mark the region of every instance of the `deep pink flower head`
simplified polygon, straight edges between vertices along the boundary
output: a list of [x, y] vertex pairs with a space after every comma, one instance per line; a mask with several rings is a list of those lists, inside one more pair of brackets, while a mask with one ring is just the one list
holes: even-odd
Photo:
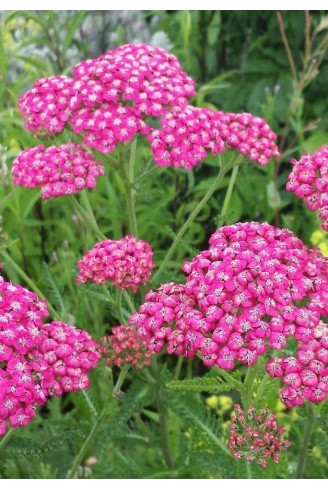
[[238, 404], [234, 405], [235, 414], [231, 420], [229, 443], [229, 448], [233, 456], [237, 459], [244, 459], [248, 462], [256, 462], [262, 466], [267, 467], [269, 457], [277, 464], [280, 458], [280, 452], [285, 451], [291, 444], [288, 439], [282, 439], [282, 436], [285, 432], [285, 427], [278, 425], [276, 415], [270, 412], [268, 408], [258, 410], [254, 407], [251, 407], [244, 412]]
[[21, 186], [33, 188], [41, 185], [41, 194], [43, 199], [77, 193], [84, 188], [94, 188], [96, 185], [96, 179], [105, 174], [104, 166], [95, 160], [93, 155], [86, 151], [79, 144], [69, 143], [58, 147], [54, 146], [47, 148], [43, 145], [27, 149], [20, 153], [14, 161], [12, 168], [12, 172], [14, 184]]
[[90, 281], [100, 284], [104, 284], [108, 281], [118, 288], [123, 290], [130, 288], [135, 294], [141, 284], [146, 284], [149, 280], [154, 264], [152, 259], [153, 253], [151, 246], [143, 240], [138, 240], [133, 236], [126, 236], [117, 241], [113, 240], [107, 240], [97, 243], [92, 250], [89, 250], [83, 258], [78, 263], [79, 273], [76, 280], [77, 285]]
[[281, 401], [289, 408], [301, 405], [307, 400], [313, 403], [318, 403], [328, 398], [328, 326], [321, 321], [315, 328], [299, 329], [295, 335], [298, 341], [295, 357], [293, 356], [277, 358], [270, 358], [267, 364], [266, 368], [271, 377], [277, 377], [282, 378], [284, 386], [280, 393]]
[[74, 93], [72, 87], [72, 79], [66, 76], [60, 76], [57, 75], [46, 78], [42, 78], [36, 81], [30, 90], [23, 94], [19, 99], [18, 106], [25, 121], [25, 128], [34, 132], [41, 136], [48, 134], [52, 136], [56, 133], [60, 133], [71, 116], [70, 101]]
[[310, 250], [290, 230], [277, 228], [266, 223], [249, 222], [226, 226], [218, 230], [211, 236], [209, 249], [202, 252], [190, 262], [186, 262], [182, 268], [187, 275], [186, 286], [172, 283], [163, 285], [155, 292], [151, 291], [146, 295], [146, 301], [136, 314], [132, 315], [131, 322], [137, 326], [140, 336], [147, 341], [150, 349], [158, 353], [167, 344], [167, 352], [192, 357], [201, 352], [205, 366], [217, 365], [223, 369], [233, 369], [236, 361], [250, 366], [271, 347], [278, 351], [285, 348], [288, 337], [306, 338], [307, 333], [319, 323], [321, 316], [328, 314], [328, 261], [317, 251]]
[[0, 285], [0, 401], [0, 436], [6, 432], [8, 422], [11, 427], [21, 427], [29, 424], [35, 414], [36, 407], [45, 403], [48, 396], [59, 396], [64, 392], [82, 390], [87, 388], [89, 384], [89, 379], [87, 374], [91, 368], [97, 365], [100, 355], [97, 350], [98, 346], [91, 338], [87, 332], [57, 321], [44, 325], [43, 318], [48, 316], [47, 306], [45, 301], [39, 299], [37, 295], [20, 286], [1, 280]]
[[236, 114], [202, 108], [197, 108], [189, 105], [182, 108], [176, 108], [164, 115], [161, 119], [161, 128], [152, 130], [147, 137], [151, 144], [155, 162], [161, 166], [172, 166], [190, 169], [206, 158], [209, 151], [214, 155], [229, 148], [233, 149], [260, 165], [268, 164], [270, 158], [279, 156], [279, 151], [275, 143], [276, 136], [264, 119], [246, 113]]
[[74, 87], [76, 94], [71, 101], [71, 107], [75, 108], [81, 106], [94, 107], [103, 103], [119, 103], [123, 105], [132, 105], [140, 115], [148, 115], [157, 116], [163, 114], [168, 107], [187, 105], [187, 99], [195, 95], [195, 82], [182, 70], [177, 58], [163, 49], [141, 44], [127, 44], [106, 52], [98, 58], [83, 61], [73, 68], [73, 73], [75, 78]]
[[319, 216], [321, 219], [321, 225], [324, 230], [328, 232], [328, 146], [323, 146], [316, 151], [312, 156], [308, 153], [304, 154], [299, 161], [292, 159], [291, 162], [293, 169], [288, 178], [286, 189], [295, 193], [296, 196], [304, 200], [307, 207], [312, 211], [319, 211]]
[[116, 103], [109, 103], [105, 102], [94, 110], [88, 107], [83, 107], [77, 110], [72, 117], [71, 123], [74, 133], [84, 132], [84, 142], [89, 148], [94, 148], [103, 153], [113, 152], [118, 144], [131, 141], [138, 132], [148, 132], [146, 124], [137, 116], [135, 108]]
[[120, 367], [125, 364], [129, 363], [133, 366], [141, 369], [149, 365], [152, 352], [148, 349], [146, 344], [138, 334], [136, 327], [132, 325], [121, 325], [112, 329], [112, 332], [109, 336], [102, 339], [102, 343], [101, 350], [102, 354], [106, 355], [106, 361], [107, 365]]

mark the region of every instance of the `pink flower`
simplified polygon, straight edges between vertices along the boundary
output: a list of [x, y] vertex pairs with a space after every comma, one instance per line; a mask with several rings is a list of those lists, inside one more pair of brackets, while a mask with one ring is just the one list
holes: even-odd
[[277, 137], [264, 120], [247, 113], [238, 114], [228, 113], [202, 108], [197, 108], [189, 105], [184, 107], [176, 107], [161, 118], [161, 128], [152, 130], [147, 138], [150, 142], [155, 162], [160, 166], [166, 166], [183, 167], [189, 170], [206, 158], [209, 151], [214, 155], [224, 152], [228, 148], [234, 149], [251, 160], [256, 162], [260, 165], [268, 164], [270, 158], [279, 156], [279, 150], [274, 142]]
[[53, 146], [46, 149], [43, 144], [33, 148], [27, 149], [20, 153], [13, 163], [12, 172], [14, 184], [25, 187], [33, 188], [41, 185], [41, 194], [44, 199], [77, 193], [84, 188], [94, 188], [98, 177], [106, 173], [102, 164], [95, 161], [93, 155], [86, 151], [78, 144], [70, 143], [57, 147]]
[[[166, 346], [168, 353], [193, 357], [200, 352], [206, 366], [218, 365], [222, 369], [233, 369], [237, 362], [252, 366], [271, 346], [278, 351], [284, 349], [290, 336], [308, 342], [321, 317], [328, 314], [328, 261], [319, 252], [309, 249], [289, 230], [277, 228], [266, 223], [249, 222], [226, 226], [218, 230], [211, 236], [209, 248], [199, 254], [191, 261], [184, 264], [182, 268], [187, 275], [186, 284], [165, 283], [156, 291], [150, 291], [145, 298], [145, 302], [130, 320], [138, 329], [139, 334], [147, 343], [149, 349], [158, 351]], [[270, 359], [267, 368], [270, 375], [281, 377], [292, 372], [300, 372], [298, 358], [286, 365], [280, 360]], [[316, 349], [316, 361], [323, 363], [328, 359], [328, 343], [311, 345], [311, 349]], [[328, 341], [324, 334], [321, 342]], [[320, 368], [316, 363], [315, 370]]]
[[142, 338], [138, 336], [136, 328], [132, 325], [121, 325], [112, 329], [112, 332], [109, 336], [102, 339], [102, 344], [101, 349], [102, 354], [106, 355], [106, 362], [110, 367], [115, 365], [120, 367], [125, 364], [129, 363], [133, 366], [141, 369], [149, 365], [151, 354]]
[[319, 211], [319, 216], [321, 219], [321, 225], [324, 230], [328, 232], [328, 146], [326, 145], [318, 149], [312, 156], [308, 153], [304, 154], [299, 161], [292, 159], [291, 162], [293, 169], [288, 178], [286, 189], [295, 193], [300, 199], [304, 200], [307, 207], [312, 211]]
[[138, 291], [140, 285], [148, 283], [154, 264], [152, 259], [153, 253], [150, 245], [146, 242], [142, 240], [138, 240], [133, 236], [127, 236], [117, 241], [111, 240], [107, 240], [97, 243], [92, 250], [89, 250], [83, 258], [78, 263], [79, 273], [76, 280], [77, 284], [82, 284], [89, 280], [99, 284], [104, 284], [108, 281], [118, 288], [123, 290], [129, 288], [135, 293]]
[[23, 117], [26, 121], [24, 126], [31, 131], [36, 132], [38, 136], [49, 135], [51, 136], [62, 131], [65, 125], [71, 116], [70, 101], [74, 93], [72, 86], [72, 81], [69, 77], [56, 75], [46, 78], [41, 78], [35, 82], [31, 90], [22, 95], [19, 99], [18, 105]]
[[248, 462], [255, 461], [263, 467], [267, 467], [268, 463], [267, 461], [270, 457], [276, 465], [279, 461], [281, 452], [287, 450], [291, 443], [288, 439], [281, 439], [286, 429], [278, 425], [276, 415], [270, 412], [268, 408], [257, 410], [254, 406], [243, 412], [239, 404], [234, 405], [235, 414], [231, 419], [229, 442], [229, 448], [233, 456], [237, 459], [244, 459]]
[[[87, 388], [89, 381], [87, 374], [90, 369], [97, 366], [100, 356], [97, 343], [93, 341], [87, 332], [61, 322], [55, 321], [48, 324], [43, 324], [43, 318], [48, 316], [47, 306], [45, 301], [39, 299], [37, 295], [20, 286], [6, 282], [0, 279], [0, 360], [2, 368], [0, 370], [0, 437], [6, 432], [8, 421], [11, 427], [22, 427], [30, 423], [35, 414], [35, 406], [44, 404], [49, 396], [59, 396], [65, 391], [76, 391]], [[71, 359], [74, 359], [74, 369], [72, 369]], [[89, 360], [85, 364], [85, 355]]]

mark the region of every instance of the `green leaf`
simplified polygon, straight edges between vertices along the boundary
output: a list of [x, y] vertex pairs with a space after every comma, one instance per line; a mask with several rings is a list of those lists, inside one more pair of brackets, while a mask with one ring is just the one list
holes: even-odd
[[70, 46], [73, 39], [76, 31], [78, 28], [82, 23], [84, 19], [88, 14], [90, 12], [86, 11], [78, 11], [67, 30], [63, 43], [63, 52], [65, 53]]
[[232, 383], [231, 384], [224, 382], [221, 378], [217, 377], [200, 377], [198, 378], [189, 379], [183, 380], [174, 380], [169, 382], [166, 386], [171, 389], [176, 390], [188, 391], [195, 392], [203, 392], [214, 393], [230, 391], [237, 387]]

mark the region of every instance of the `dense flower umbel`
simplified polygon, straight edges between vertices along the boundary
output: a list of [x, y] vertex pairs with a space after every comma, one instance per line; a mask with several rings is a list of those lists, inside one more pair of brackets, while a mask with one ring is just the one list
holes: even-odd
[[135, 107], [139, 114], [157, 116], [163, 114], [168, 107], [187, 105], [187, 99], [195, 95], [195, 82], [181, 69], [178, 59], [173, 55], [163, 49], [141, 44], [127, 44], [105, 53], [98, 58], [83, 61], [74, 67], [73, 72], [75, 79], [73, 84], [76, 94], [71, 101], [71, 107], [75, 108], [81, 106], [94, 107], [103, 103], [118, 103]]
[[278, 425], [276, 415], [270, 412], [268, 408], [257, 410], [253, 407], [249, 408], [244, 414], [239, 404], [234, 406], [235, 414], [232, 418], [230, 429], [229, 446], [231, 452], [234, 457], [238, 459], [244, 459], [248, 462], [254, 461], [266, 468], [270, 457], [276, 465], [279, 461], [281, 452], [286, 450], [291, 444], [288, 439], [282, 440], [282, 436], [285, 432], [285, 428]]
[[90, 281], [100, 284], [104, 284], [108, 281], [118, 288], [123, 290], [130, 288], [135, 294], [141, 284], [145, 285], [149, 280], [154, 264], [152, 259], [153, 253], [151, 246], [143, 240], [138, 240], [133, 236], [126, 236], [117, 241], [113, 240], [107, 240], [97, 243], [92, 250], [89, 250], [83, 258], [78, 263], [79, 273], [76, 280], [77, 284], [81, 284]]
[[287, 190], [294, 192], [296, 196], [304, 200], [308, 208], [312, 211], [319, 211], [319, 216], [322, 221], [321, 225], [324, 230], [328, 232], [328, 146], [323, 146], [316, 151], [312, 156], [308, 153], [303, 155], [299, 161], [292, 159], [293, 169], [289, 176], [289, 180], [286, 186]]
[[136, 327], [133, 325], [121, 325], [112, 329], [112, 333], [107, 337], [102, 338], [101, 352], [107, 356], [106, 363], [110, 366], [116, 366], [120, 367], [125, 364], [129, 363], [133, 366], [142, 369], [150, 364], [150, 358], [152, 354], [148, 349], [144, 341], [139, 336]]
[[18, 106], [25, 120], [25, 127], [29, 130], [34, 132], [41, 136], [46, 134], [53, 135], [62, 131], [66, 123], [71, 117], [70, 100], [74, 93], [72, 90], [72, 79], [66, 76], [56, 76], [40, 79], [35, 82], [31, 90], [23, 94], [19, 99]]
[[172, 166], [190, 169], [206, 158], [209, 151], [214, 155], [220, 152], [224, 152], [227, 147], [233, 149], [260, 165], [268, 164], [270, 158], [279, 156], [279, 151], [274, 141], [277, 137], [268, 125], [265, 120], [246, 113], [236, 114], [195, 107], [189, 105], [184, 108], [176, 108], [161, 118], [161, 128], [152, 130], [147, 137], [151, 144], [155, 162], [161, 166]]
[[328, 314], [328, 261], [317, 251], [310, 250], [289, 230], [276, 228], [266, 223], [251, 222], [225, 226], [212, 235], [209, 249], [199, 254], [191, 261], [184, 264], [183, 269], [187, 276], [186, 285], [169, 284], [163, 285], [155, 292], [149, 292], [138, 313], [131, 316], [131, 322], [135, 324], [151, 350], [159, 353], [168, 341], [167, 352], [192, 357], [201, 352], [205, 366], [217, 365], [224, 369], [233, 369], [236, 361], [252, 366], [269, 347], [280, 350], [286, 346], [287, 338], [294, 335], [304, 336], [319, 323], [321, 316]]
[[307, 331], [296, 331], [295, 337], [298, 339], [298, 344], [296, 357], [271, 358], [268, 362], [266, 368], [269, 374], [273, 377], [281, 377], [285, 386], [280, 392], [280, 397], [283, 403], [289, 408], [303, 404], [305, 399], [313, 403], [318, 403], [328, 398], [328, 326], [320, 322], [315, 328]]
[[64, 392], [76, 391], [86, 389], [89, 384], [88, 371], [97, 365], [100, 355], [97, 349], [97, 344], [93, 341], [88, 333], [61, 322], [57, 321], [44, 325], [42, 319], [48, 315], [46, 302], [39, 299], [36, 294], [29, 291], [22, 287], [2, 280], [0, 284], [0, 435], [5, 434], [7, 427], [7, 421], [13, 427], [26, 426], [35, 415], [36, 406], [44, 404], [48, 396], [59, 396]]
[[14, 161], [12, 169], [13, 180], [16, 185], [33, 188], [41, 185], [41, 194], [43, 199], [77, 193], [84, 188], [94, 188], [98, 177], [105, 174], [104, 166], [95, 160], [93, 155], [86, 151], [79, 144], [69, 143], [58, 147], [54, 146], [47, 148], [43, 145], [27, 149], [20, 153]]

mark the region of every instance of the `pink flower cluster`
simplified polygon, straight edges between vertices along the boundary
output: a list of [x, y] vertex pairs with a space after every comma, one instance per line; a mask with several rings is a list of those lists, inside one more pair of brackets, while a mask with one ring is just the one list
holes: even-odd
[[136, 327], [133, 325], [121, 325], [112, 329], [112, 332], [109, 336], [102, 339], [101, 351], [104, 355], [108, 356], [106, 360], [107, 365], [120, 367], [129, 363], [133, 366], [141, 369], [150, 365], [150, 358], [152, 354], [147, 348], [147, 346], [139, 336]]
[[312, 156], [308, 153], [302, 156], [299, 161], [292, 159], [293, 169], [288, 178], [286, 189], [295, 193], [296, 196], [304, 200], [307, 207], [312, 211], [319, 211], [319, 216], [322, 221], [321, 225], [324, 230], [328, 232], [328, 146], [323, 146], [316, 151]]
[[177, 108], [166, 114], [161, 118], [161, 128], [152, 130], [147, 138], [150, 142], [155, 162], [161, 166], [167, 166], [182, 167], [190, 169], [206, 158], [208, 151], [215, 155], [220, 152], [224, 152], [226, 148], [231, 148], [246, 156], [260, 165], [268, 164], [270, 158], [279, 156], [279, 151], [275, 143], [277, 136], [268, 125], [265, 120], [247, 113], [238, 114], [228, 113], [190, 106], [182, 108]]
[[163, 49], [142, 44], [127, 44], [105, 53], [98, 58], [83, 61], [73, 68], [73, 74], [77, 81], [73, 84], [76, 94], [72, 100], [72, 107], [83, 105], [93, 107], [98, 104], [111, 102], [132, 105], [136, 110], [136, 114], [157, 116], [163, 114], [168, 107], [187, 105], [187, 99], [195, 95], [195, 83], [181, 68], [178, 60], [175, 56]]
[[56, 133], [60, 133], [71, 116], [70, 101], [73, 94], [72, 89], [72, 79], [66, 76], [60, 76], [57, 75], [40, 79], [35, 82], [31, 90], [23, 94], [19, 99], [18, 106], [24, 119], [26, 120], [25, 125], [26, 129], [35, 132], [39, 136], [48, 135], [53, 135]]
[[146, 301], [130, 321], [137, 326], [140, 335], [147, 343], [150, 350], [156, 352], [162, 350], [167, 342], [167, 353], [193, 357], [200, 351], [204, 364], [210, 367], [216, 365], [223, 369], [233, 369], [236, 361], [251, 366], [270, 347], [277, 350], [285, 349], [288, 337], [305, 335], [319, 323], [322, 315], [328, 315], [328, 260], [323, 258], [319, 252], [310, 250], [290, 230], [277, 228], [266, 223], [249, 222], [226, 226], [216, 231], [210, 239], [210, 247], [182, 266], [187, 276], [186, 285], [164, 284], [156, 292], [150, 291], [146, 296]]
[[39, 299], [37, 295], [20, 286], [1, 280], [0, 285], [0, 436], [4, 435], [7, 429], [7, 421], [13, 427], [19, 427], [27, 425], [35, 415], [36, 406], [44, 404], [49, 396], [59, 396], [64, 392], [83, 390], [89, 386], [88, 370], [97, 366], [100, 355], [97, 349], [98, 345], [93, 341], [88, 333], [61, 322], [57, 321], [44, 325], [42, 319], [48, 315], [46, 302]]
[[308, 400], [313, 403], [318, 403], [328, 398], [328, 326], [320, 322], [315, 328], [301, 329], [296, 330], [295, 336], [298, 341], [297, 353], [295, 357], [270, 358], [267, 364], [266, 368], [270, 376], [282, 378], [285, 387], [280, 392], [280, 397], [283, 403], [289, 408], [304, 404], [304, 400]]
[[95, 160], [92, 154], [86, 151], [79, 144], [69, 143], [58, 147], [54, 146], [47, 148], [43, 145], [27, 149], [20, 153], [13, 163], [12, 170], [13, 179], [15, 184], [20, 186], [32, 188], [41, 186], [41, 194], [43, 199], [73, 194], [85, 188], [94, 188], [98, 177], [104, 175], [105, 171], [103, 165]]
[[282, 440], [282, 436], [285, 432], [285, 428], [278, 425], [276, 415], [270, 412], [268, 408], [257, 410], [253, 407], [249, 408], [244, 414], [239, 404], [234, 405], [235, 414], [231, 420], [229, 443], [229, 448], [233, 456], [237, 459], [244, 459], [248, 462], [256, 461], [260, 466], [267, 467], [269, 457], [274, 463], [278, 464], [281, 452], [286, 450], [292, 444], [288, 439]]
[[[105, 53], [98, 58], [83, 61], [73, 68], [73, 78], [62, 76], [55, 76], [38, 80], [29, 92], [25, 93], [19, 100], [19, 107], [26, 122], [26, 128], [41, 135], [45, 133], [52, 135], [63, 130], [66, 123], [70, 125], [74, 133], [84, 133], [84, 144], [103, 153], [113, 152], [118, 144], [130, 141], [139, 133], [148, 135], [155, 161], [159, 165], [192, 168], [207, 156], [209, 150], [214, 155], [228, 148], [234, 149], [261, 165], [266, 165], [272, 157], [280, 156], [275, 142], [276, 136], [264, 120], [247, 113], [236, 114], [195, 107], [188, 105], [188, 99], [196, 94], [194, 81], [182, 70], [177, 58], [165, 50], [141, 44], [127, 44]], [[143, 120], [148, 116], [160, 118], [161, 128], [155, 129]]]
[[79, 273], [76, 280], [77, 285], [90, 281], [100, 284], [104, 284], [108, 281], [118, 288], [124, 290], [130, 287], [133, 293], [137, 292], [141, 284], [146, 284], [149, 280], [154, 264], [152, 259], [153, 253], [151, 246], [143, 240], [138, 240], [133, 236], [126, 236], [117, 241], [113, 240], [107, 240], [97, 243], [92, 250], [89, 250], [83, 258], [78, 263]]

